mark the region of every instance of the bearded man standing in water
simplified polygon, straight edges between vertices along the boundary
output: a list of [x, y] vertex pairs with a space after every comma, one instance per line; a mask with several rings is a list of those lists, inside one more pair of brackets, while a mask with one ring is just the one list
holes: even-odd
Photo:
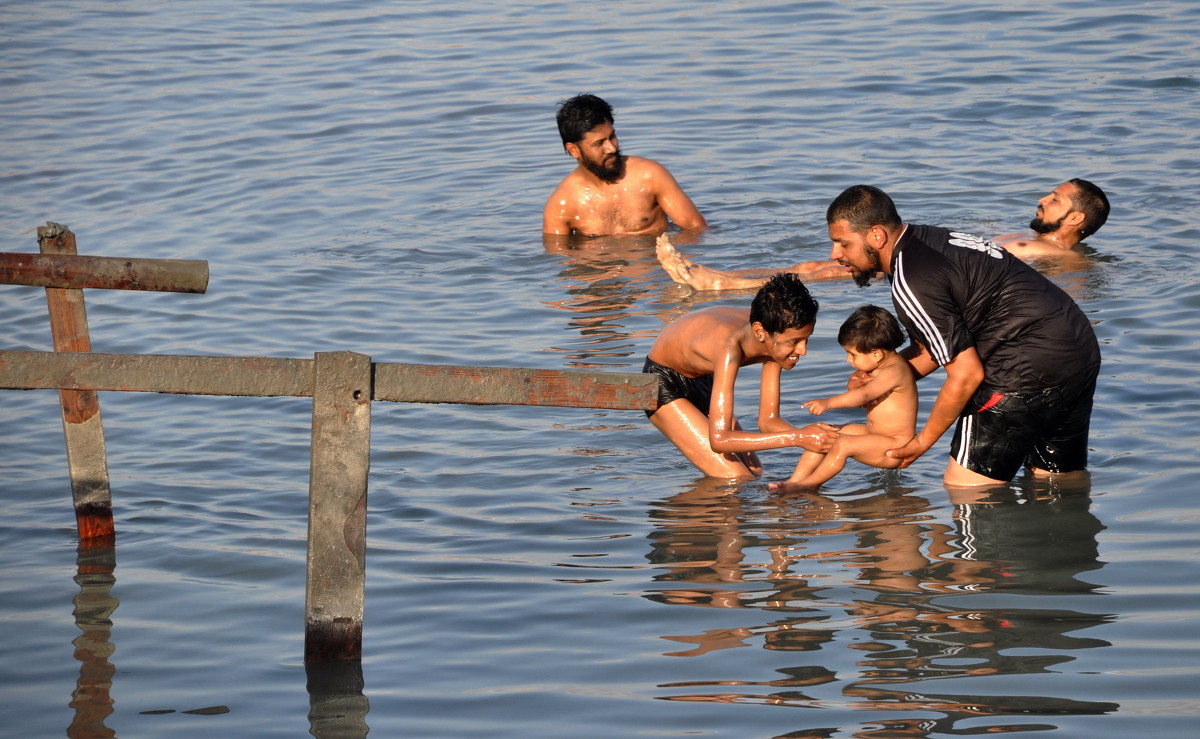
[[856, 185], [842, 192], [828, 208], [826, 217], [831, 245], [830, 259], [840, 264], [863, 287], [880, 271], [888, 276], [894, 309], [913, 342], [901, 352], [919, 379], [942, 367], [946, 377], [924, 426], [907, 444], [885, 452], [905, 468], [927, 451], [952, 425], [955, 429], [943, 482], [948, 486], [976, 486], [1007, 482], [1024, 466], [1036, 474], [1073, 472], [1085, 470], [1090, 413], [1101, 359], [1097, 338], [1087, 316], [1065, 292], [1029, 266], [991, 241], [937, 227], [904, 223], [889, 196], [874, 186]]
[[544, 211], [543, 233], [558, 235], [580, 234], [589, 236], [664, 233], [671, 221], [683, 229], [698, 229], [707, 226], [707, 222], [667, 169], [655, 161], [640, 157], [623, 155], [620, 151], [611, 106], [596, 95], [582, 94], [561, 102], [557, 115], [557, 124], [565, 151], [577, 161], [577, 167], [566, 176], [547, 200]]

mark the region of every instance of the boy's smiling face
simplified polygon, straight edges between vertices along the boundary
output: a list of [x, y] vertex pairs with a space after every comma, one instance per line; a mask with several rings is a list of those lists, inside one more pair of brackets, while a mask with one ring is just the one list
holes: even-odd
[[794, 368], [799, 358], [807, 354], [807, 342], [815, 328], [815, 323], [799, 328], [791, 328], [779, 333], [767, 335], [764, 330], [765, 345], [772, 360], [782, 365], [784, 370]]

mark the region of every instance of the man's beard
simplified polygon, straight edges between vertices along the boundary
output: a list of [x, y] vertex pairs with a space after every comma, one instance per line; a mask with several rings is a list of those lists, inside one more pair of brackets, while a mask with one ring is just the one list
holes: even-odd
[[865, 251], [872, 267], [867, 271], [852, 270], [852, 276], [857, 286], [861, 288], [869, 285], [871, 280], [875, 274], [881, 270], [881, 262], [878, 251], [870, 247], [866, 247]]
[[614, 164], [610, 167], [605, 166], [602, 162], [593, 162], [584, 158], [583, 164], [586, 169], [605, 182], [614, 182], [622, 178], [625, 172], [625, 164], [626, 158], [618, 150], [614, 155], [615, 159]]
[[1040, 216], [1036, 216], [1029, 224], [1030, 229], [1035, 233], [1040, 235], [1054, 232], [1060, 228], [1066, 216], [1065, 215], [1056, 222], [1052, 223], [1044, 221]]

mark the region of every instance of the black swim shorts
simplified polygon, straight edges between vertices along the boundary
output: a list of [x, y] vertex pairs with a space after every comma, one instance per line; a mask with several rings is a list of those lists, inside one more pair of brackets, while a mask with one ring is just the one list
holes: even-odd
[[1085, 469], [1090, 416], [1098, 371], [1098, 365], [1054, 388], [1029, 393], [1001, 394], [982, 388], [974, 395], [957, 423], [950, 453], [965, 468], [996, 480], [1012, 480], [1023, 465], [1058, 473]]
[[[688, 400], [704, 414], [708, 414], [711, 400], [713, 379], [712, 375], [705, 375], [695, 378], [688, 378], [671, 368], [646, 358], [642, 372], [656, 374], [659, 379], [658, 400], [659, 408], [680, 398]], [[655, 411], [645, 411], [649, 418]]]

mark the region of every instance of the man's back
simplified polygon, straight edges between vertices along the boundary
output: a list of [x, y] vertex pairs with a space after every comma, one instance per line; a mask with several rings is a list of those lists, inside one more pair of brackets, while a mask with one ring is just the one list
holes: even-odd
[[912, 336], [922, 343], [939, 364], [945, 364], [966, 348], [975, 347], [985, 367], [985, 385], [999, 391], [1014, 392], [1035, 390], [1058, 385], [1100, 362], [1098, 343], [1087, 317], [1064, 291], [1015, 256], [977, 237], [930, 226], [910, 225], [893, 256], [893, 300], [898, 314]]

